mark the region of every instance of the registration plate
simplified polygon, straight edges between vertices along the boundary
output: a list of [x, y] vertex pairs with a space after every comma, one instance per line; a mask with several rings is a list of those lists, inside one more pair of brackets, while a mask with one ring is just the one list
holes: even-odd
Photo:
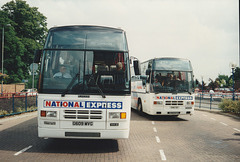
[[72, 124], [74, 126], [93, 126], [93, 122], [89, 122], [77, 121], [73, 121]]
[[171, 106], [172, 109], [178, 109], [180, 107], [176, 106]]

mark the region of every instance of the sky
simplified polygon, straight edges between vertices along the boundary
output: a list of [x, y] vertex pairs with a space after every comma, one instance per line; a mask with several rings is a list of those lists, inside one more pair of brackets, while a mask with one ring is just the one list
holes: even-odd
[[[171, 57], [186, 58], [190, 60], [193, 67], [195, 79], [202, 80], [203, 77], [204, 82], [209, 82], [209, 78], [215, 80], [219, 75], [231, 75], [231, 63], [239, 67], [239, 1], [237, 0], [25, 0], [32, 7], [37, 7], [40, 12], [47, 17], [48, 29], [54, 26], [67, 25], [97, 25], [121, 28], [126, 31], [128, 42], [130, 56], [136, 57], [141, 61], [145, 61], [149, 59], [163, 57]], [[0, 0], [0, 6], [10, 1], [11, 0]]]

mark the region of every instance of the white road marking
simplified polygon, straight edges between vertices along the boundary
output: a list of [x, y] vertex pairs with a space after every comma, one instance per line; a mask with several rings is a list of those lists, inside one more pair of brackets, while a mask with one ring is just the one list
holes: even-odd
[[239, 132], [240, 132], [240, 130], [236, 128], [232, 128], [235, 130]]
[[209, 119], [216, 120], [215, 118], [211, 118]]
[[161, 160], [166, 161], [167, 160], [163, 150], [159, 150], [161, 158]]
[[155, 123], [153, 120], [152, 122], [153, 126]]
[[155, 136], [157, 143], [160, 143], [160, 138], [157, 136]]
[[154, 126], [153, 128], [153, 131], [156, 132], [157, 132], [157, 130]]
[[26, 151], [32, 147], [32, 145], [31, 145], [27, 147], [14, 154], [16, 156]]
[[225, 123], [221, 122], [220, 123], [226, 126], [229, 126]]

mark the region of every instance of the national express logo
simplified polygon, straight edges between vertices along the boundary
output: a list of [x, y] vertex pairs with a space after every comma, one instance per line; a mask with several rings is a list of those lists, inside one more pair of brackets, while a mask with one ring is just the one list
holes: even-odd
[[44, 104], [43, 102], [44, 108], [78, 108], [95, 109], [122, 109], [122, 102], [110, 102], [98, 101], [58, 101], [48, 100], [44, 100]]
[[162, 99], [175, 100], [193, 100], [193, 96], [156, 96], [156, 99]]

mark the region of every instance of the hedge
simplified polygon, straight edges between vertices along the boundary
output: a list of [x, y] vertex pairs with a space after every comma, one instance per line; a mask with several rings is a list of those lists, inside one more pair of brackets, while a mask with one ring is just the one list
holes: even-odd
[[240, 100], [232, 101], [234, 100], [228, 99], [222, 99], [221, 103], [219, 104], [219, 108], [224, 112], [229, 112], [234, 113], [240, 115]]

